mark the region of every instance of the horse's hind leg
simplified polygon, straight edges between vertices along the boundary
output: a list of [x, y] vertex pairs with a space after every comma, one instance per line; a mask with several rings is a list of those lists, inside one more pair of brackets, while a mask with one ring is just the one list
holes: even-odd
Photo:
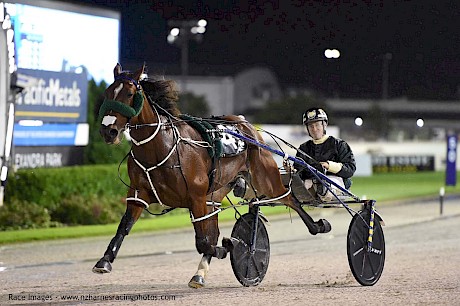
[[92, 270], [95, 273], [110, 273], [112, 269], [111, 265], [116, 257], [125, 236], [128, 235], [131, 229], [134, 224], [138, 219], [143, 211], [142, 207], [132, 204], [128, 204], [126, 211], [121, 220], [119, 225], [115, 236], [113, 237], [106, 250], [103, 257], [96, 263]]
[[[282, 182], [278, 168], [269, 151], [261, 149], [256, 149], [251, 152], [250, 160], [251, 162], [250, 166], [251, 178], [253, 185], [256, 187], [258, 194], [264, 195], [270, 198], [275, 198], [287, 192], [287, 191]], [[326, 233], [330, 231], [331, 227], [328, 221], [324, 219], [315, 222], [308, 213], [304, 211], [301, 205], [295, 198], [289, 195], [280, 200], [282, 203], [296, 211], [312, 235], [316, 235], [318, 233]]]
[[300, 203], [293, 197], [289, 195], [288, 199], [283, 201], [285, 205], [295, 210], [309, 230], [310, 234], [315, 235], [318, 233], [326, 233], [331, 230], [331, 226], [329, 222], [325, 219], [321, 219], [315, 222], [309, 214], [304, 211]]

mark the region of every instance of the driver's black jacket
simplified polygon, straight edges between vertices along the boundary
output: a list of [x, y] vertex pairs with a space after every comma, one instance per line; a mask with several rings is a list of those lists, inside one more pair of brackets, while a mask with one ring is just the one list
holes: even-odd
[[[330, 136], [321, 144], [315, 144], [312, 139], [300, 145], [299, 149], [307, 154], [312, 158], [318, 162], [323, 162], [330, 161], [337, 162], [342, 164], [340, 171], [336, 173], [327, 172], [326, 175], [331, 174], [341, 177], [344, 179], [345, 186], [351, 185], [351, 181], [347, 180], [352, 177], [356, 169], [355, 159], [352, 151], [349, 145], [344, 140]], [[297, 170], [302, 180], [311, 179], [315, 176], [307, 169], [302, 166], [295, 163], [294, 166]], [[300, 152], [297, 152], [296, 157], [303, 159], [308, 164], [321, 171], [322, 167], [310, 159]]]

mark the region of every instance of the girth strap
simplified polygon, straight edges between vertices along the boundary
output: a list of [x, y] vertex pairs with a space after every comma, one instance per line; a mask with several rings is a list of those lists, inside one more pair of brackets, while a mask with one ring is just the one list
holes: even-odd
[[219, 136], [214, 136], [217, 134], [210, 132], [210, 131], [215, 129], [210, 123], [205, 120], [185, 114], [181, 114], [179, 117], [186, 122], [186, 123], [199, 132], [203, 139], [210, 145], [207, 149], [209, 155], [211, 159], [211, 169], [208, 175], [209, 184], [207, 193], [209, 194], [213, 189], [216, 170], [216, 165], [218, 160], [221, 156], [223, 151], [221, 141]]

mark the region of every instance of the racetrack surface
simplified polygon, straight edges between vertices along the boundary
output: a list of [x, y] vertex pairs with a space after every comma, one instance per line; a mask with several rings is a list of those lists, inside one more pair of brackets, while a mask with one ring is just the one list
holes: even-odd
[[[254, 305], [299, 305], [312, 304], [335, 305], [339, 303], [346, 305], [410, 305], [415, 304], [460, 305], [460, 198], [453, 198], [444, 202], [444, 214], [440, 217], [438, 201], [421, 201], [414, 203], [397, 203], [376, 205], [386, 224], [383, 228], [386, 242], [386, 259], [384, 271], [378, 283], [371, 287], [363, 287], [356, 282], [348, 266], [346, 246], [346, 235], [351, 216], [343, 209], [325, 208], [311, 212], [315, 219], [319, 217], [329, 219], [333, 229], [329, 234], [311, 236], [299, 218], [292, 212], [292, 222], [288, 214], [274, 218], [267, 227], [271, 244], [271, 255], [268, 271], [262, 283], [255, 287], [242, 287], [233, 275], [229, 259], [212, 260], [206, 288], [190, 289], [186, 285], [195, 272], [201, 257], [194, 249], [194, 233], [191, 225], [188, 230], [136, 234], [134, 229], [133, 233], [126, 237], [110, 274], [100, 275], [91, 272], [92, 267], [105, 251], [111, 237], [103, 237], [7, 245], [0, 247], [0, 305], [18, 304], [65, 305], [91, 304], [96, 305], [224, 305], [250, 303]], [[221, 236], [230, 237], [232, 223], [221, 226]]]

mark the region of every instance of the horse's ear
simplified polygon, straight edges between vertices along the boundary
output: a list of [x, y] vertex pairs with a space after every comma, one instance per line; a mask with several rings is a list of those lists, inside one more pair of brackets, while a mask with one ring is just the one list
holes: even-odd
[[141, 77], [144, 72], [145, 68], [145, 64], [143, 64], [143, 66], [135, 72], [134, 77], [135, 80], [138, 81], [139, 81]]
[[122, 67], [118, 62], [114, 69], [114, 77], [116, 77], [122, 73]]

